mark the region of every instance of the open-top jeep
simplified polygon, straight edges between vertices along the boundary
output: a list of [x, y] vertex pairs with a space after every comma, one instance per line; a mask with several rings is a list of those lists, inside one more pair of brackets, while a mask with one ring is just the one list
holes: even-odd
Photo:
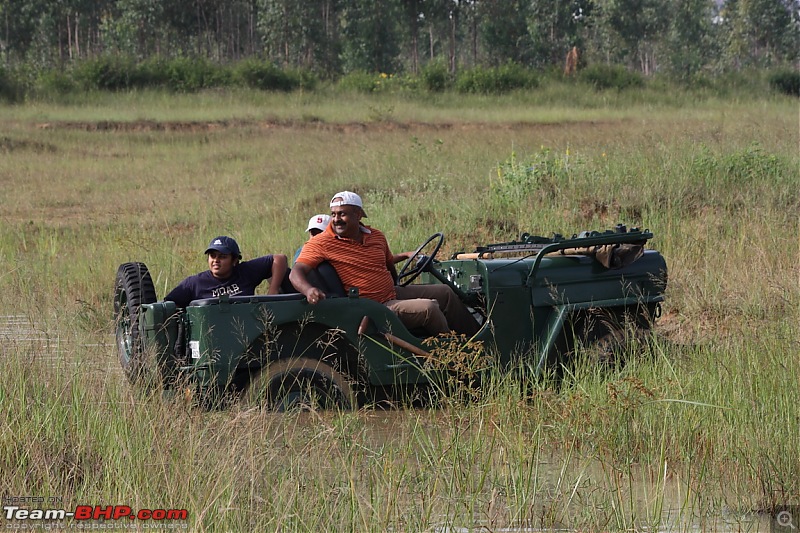
[[[300, 293], [211, 298], [194, 301], [183, 310], [170, 301], [158, 301], [150, 274], [143, 263], [124, 263], [118, 268], [114, 296], [118, 353], [125, 373], [132, 382], [158, 382], [166, 390], [190, 390], [208, 404], [236, 398], [277, 409], [300, 405], [351, 408], [432, 382], [449, 369], [428, 364], [436, 352], [436, 342], [453, 342], [445, 337], [426, 341], [420, 332], [409, 331], [392, 311], [380, 303], [359, 296], [357, 287], [345, 292], [334, 270], [325, 263], [314, 271], [313, 282], [329, 296], [312, 307]], [[483, 324], [468, 346], [491, 356], [496, 366], [532, 368], [537, 374], [561, 366], [579, 346], [590, 346], [611, 357], [631, 339], [642, 337], [658, 316], [666, 285], [667, 268], [659, 252], [645, 248], [653, 233], [619, 225], [612, 230], [546, 238], [523, 234], [520, 240], [478, 247], [470, 253], [457, 253], [447, 260], [435, 260], [444, 238], [439, 232], [426, 241], [400, 269], [400, 284], [415, 281], [448, 284]]]

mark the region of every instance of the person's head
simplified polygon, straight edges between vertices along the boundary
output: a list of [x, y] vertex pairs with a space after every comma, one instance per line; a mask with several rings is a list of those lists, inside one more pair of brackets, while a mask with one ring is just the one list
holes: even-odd
[[306, 230], [309, 234], [309, 238], [310, 238], [324, 231], [330, 221], [331, 217], [326, 214], [318, 214], [311, 217], [308, 222], [307, 230]]
[[356, 238], [360, 232], [360, 223], [361, 219], [367, 216], [363, 208], [363, 204], [360, 196], [353, 192], [347, 191], [343, 191], [334, 195], [330, 201], [331, 215], [331, 225], [333, 230], [338, 236], [350, 238]]
[[214, 277], [220, 279], [227, 279], [232, 273], [233, 268], [238, 264], [242, 257], [237, 243], [233, 238], [226, 236], [218, 236], [213, 239], [205, 251], [208, 261], [209, 269]]

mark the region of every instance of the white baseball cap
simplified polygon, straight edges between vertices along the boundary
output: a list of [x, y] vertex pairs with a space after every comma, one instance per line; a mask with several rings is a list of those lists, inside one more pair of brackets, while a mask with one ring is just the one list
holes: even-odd
[[318, 214], [311, 217], [308, 222], [307, 232], [313, 229], [318, 229], [324, 232], [329, 222], [331, 217], [326, 214]]
[[[351, 205], [359, 207], [361, 209], [363, 217], [368, 217], [363, 208], [363, 203], [361, 197], [356, 193], [349, 191], [342, 191], [333, 196], [330, 203], [330, 207], [336, 207], [346, 205]], [[338, 198], [341, 200], [336, 200]]]

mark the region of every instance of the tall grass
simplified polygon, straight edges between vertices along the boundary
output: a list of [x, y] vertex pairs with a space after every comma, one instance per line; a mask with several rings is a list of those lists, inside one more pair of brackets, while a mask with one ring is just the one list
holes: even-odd
[[[34, 106], [0, 109], [1, 256], [0, 299], [6, 314], [25, 317], [33, 331], [24, 335], [1, 329], [0, 408], [0, 495], [63, 497], [67, 508], [80, 504], [189, 509], [188, 528], [195, 531], [294, 530], [416, 530], [522, 527], [592, 530], [673, 529], [767, 529], [770, 512], [800, 494], [800, 430], [796, 421], [800, 311], [800, 181], [796, 103], [788, 100], [694, 104], [654, 111], [663, 103], [626, 109], [595, 95], [594, 105], [551, 120], [545, 108], [524, 103], [520, 95], [491, 99], [443, 97], [425, 124], [413, 124], [433, 106], [381, 96], [338, 105], [291, 95], [246, 102], [205, 94], [202, 101], [131, 96], [74, 106]], [[112, 332], [110, 293], [117, 264], [135, 259], [149, 265], [160, 297], [186, 275], [205, 269], [202, 251], [211, 237], [227, 233], [237, 238], [246, 258], [269, 252], [291, 253], [304, 239], [305, 221], [342, 188], [362, 193], [371, 224], [384, 229], [394, 250], [411, 249], [436, 230], [448, 237], [445, 253], [517, 237], [521, 231], [544, 234], [608, 228], [619, 222], [651, 229], [671, 271], [664, 312], [646, 352], [622, 367], [601, 367], [581, 355], [559, 381], [520, 381], [516, 372], [492, 374], [479, 390], [444, 398], [439, 409], [274, 415], [238, 408], [208, 413], [132, 390], [119, 370]], [[152, 120], [161, 116], [181, 124], [143, 123], [103, 131], [100, 120]], [[370, 106], [385, 115], [382, 120], [364, 120]], [[500, 170], [508, 188], [496, 187]], [[266, 121], [278, 116], [297, 122]]]

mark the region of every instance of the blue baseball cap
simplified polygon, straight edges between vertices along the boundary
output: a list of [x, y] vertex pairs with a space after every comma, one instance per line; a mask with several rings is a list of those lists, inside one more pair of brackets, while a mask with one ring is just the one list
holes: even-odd
[[228, 254], [241, 259], [241, 255], [239, 247], [237, 243], [233, 238], [226, 236], [218, 236], [213, 239], [204, 253], [207, 254], [211, 251], [214, 250], [224, 254]]

